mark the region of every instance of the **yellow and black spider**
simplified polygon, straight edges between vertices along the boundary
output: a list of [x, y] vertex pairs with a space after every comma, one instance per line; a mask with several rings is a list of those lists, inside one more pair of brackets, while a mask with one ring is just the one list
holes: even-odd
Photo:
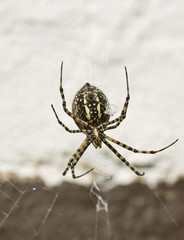
[[125, 70], [127, 87], [127, 95], [121, 115], [113, 120], [109, 121], [110, 116], [107, 111], [109, 104], [108, 100], [104, 93], [99, 89], [91, 84], [87, 83], [78, 91], [74, 98], [72, 105], [72, 112], [69, 111], [66, 106], [66, 102], [62, 85], [62, 80], [63, 62], [61, 63], [60, 86], [60, 91], [62, 99], [63, 108], [66, 113], [73, 119], [79, 128], [78, 130], [71, 130], [61, 122], [57, 115], [53, 105], [51, 105], [58, 122], [67, 131], [71, 133], [83, 133], [87, 136], [85, 139], [73, 155], [68, 162], [67, 166], [63, 174], [64, 176], [68, 171], [71, 167], [72, 177], [74, 178], [78, 178], [88, 173], [93, 170], [93, 168], [83, 174], [76, 176], [75, 173], [74, 168], [85, 151], [92, 142], [95, 148], [101, 148], [102, 142], [123, 162], [135, 173], [139, 176], [143, 176], [145, 174], [137, 171], [107, 140], [108, 140], [122, 147], [135, 153], [156, 154], [154, 153], [160, 152], [168, 148], [174, 144], [178, 141], [178, 139], [169, 145], [159, 150], [153, 151], [155, 150], [148, 151], [135, 149], [108, 136], [104, 132], [111, 129], [114, 129], [119, 126], [122, 121], [126, 118], [127, 109], [130, 97], [129, 93], [128, 76], [127, 70], [125, 66]]

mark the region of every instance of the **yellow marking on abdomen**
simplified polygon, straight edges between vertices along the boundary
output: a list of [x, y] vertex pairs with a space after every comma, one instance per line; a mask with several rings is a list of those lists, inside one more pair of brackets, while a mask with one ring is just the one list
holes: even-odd
[[87, 119], [90, 120], [90, 118], [91, 120], [90, 111], [86, 104], [87, 102], [87, 101], [84, 97], [84, 103], [86, 115]]
[[100, 106], [99, 98], [97, 96], [96, 100], [99, 102], [97, 106], [98, 116], [98, 117], [100, 120], [102, 116]]

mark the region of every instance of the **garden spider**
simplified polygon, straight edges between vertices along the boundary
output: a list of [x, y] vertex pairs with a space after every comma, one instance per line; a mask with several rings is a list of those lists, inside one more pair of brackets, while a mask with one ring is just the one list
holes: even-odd
[[126, 67], [125, 68], [126, 79], [127, 89], [127, 95], [125, 103], [120, 116], [113, 120], [109, 121], [110, 116], [107, 112], [107, 110], [109, 103], [106, 97], [102, 91], [96, 87], [91, 85], [87, 83], [78, 91], [74, 98], [72, 105], [72, 112], [69, 111], [66, 106], [66, 102], [62, 85], [62, 80], [63, 62], [61, 63], [60, 86], [60, 90], [62, 101], [63, 108], [66, 113], [73, 119], [79, 128], [78, 130], [71, 130], [61, 122], [52, 104], [51, 106], [58, 122], [67, 131], [71, 133], [84, 133], [86, 136], [85, 140], [82, 143], [70, 159], [64, 172], [63, 171], [63, 175], [67, 175], [66, 174], [71, 167], [72, 177], [77, 178], [81, 177], [95, 169], [93, 168], [83, 174], [76, 176], [75, 173], [74, 168], [85, 151], [92, 142], [95, 148], [101, 148], [102, 142], [123, 162], [136, 174], [139, 176], [143, 176], [145, 174], [137, 171], [107, 140], [108, 140], [122, 147], [135, 153], [155, 154], [164, 150], [176, 143], [178, 139], [169, 145], [159, 150], [153, 151], [155, 150], [150, 151], [138, 150], [133, 148], [110, 137], [105, 134], [104, 132], [111, 129], [114, 129], [120, 125], [120, 124], [126, 117], [127, 110], [130, 97], [129, 92], [128, 75]]

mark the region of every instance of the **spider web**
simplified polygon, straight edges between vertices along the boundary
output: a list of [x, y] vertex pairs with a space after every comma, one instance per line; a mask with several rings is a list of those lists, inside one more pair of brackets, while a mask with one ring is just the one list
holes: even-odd
[[[108, 202], [103, 199], [102, 194], [99, 187], [97, 186], [96, 182], [94, 182], [91, 187], [90, 190], [90, 195], [95, 204], [96, 208], [95, 228], [95, 232], [94, 239], [97, 240], [97, 239], [101, 239], [102, 236], [100, 236], [103, 231], [103, 233], [105, 232], [106, 234], [105, 239], [111, 239], [112, 235], [111, 233], [111, 229], [109, 217]], [[103, 230], [101, 229], [104, 228]]]

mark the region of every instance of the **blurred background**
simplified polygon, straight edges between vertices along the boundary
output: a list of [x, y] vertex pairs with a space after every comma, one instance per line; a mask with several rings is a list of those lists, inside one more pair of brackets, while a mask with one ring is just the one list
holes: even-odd
[[[182, 0], [171, 1], [165, 0], [131, 1], [94, 1], [84, 0], [74, 1], [44, 0], [30, 1], [2, 0], [0, 14], [1, 18], [0, 31], [1, 37], [0, 48], [1, 52], [0, 57], [0, 135], [1, 139], [0, 158], [0, 173], [2, 177], [16, 175], [20, 178], [31, 178], [38, 177], [44, 180], [47, 185], [59, 184], [64, 180], [73, 181], [69, 171], [65, 178], [61, 175], [70, 157], [78, 147], [84, 138], [84, 134], [71, 134], [67, 132], [58, 124], [50, 106], [52, 102], [61, 120], [72, 129], [77, 129], [75, 123], [63, 112], [59, 90], [60, 64], [64, 60], [63, 84], [68, 108], [71, 109], [72, 100], [76, 92], [87, 82], [99, 87], [107, 96], [111, 105], [112, 118], [119, 116], [126, 97], [126, 84], [124, 66], [128, 68], [130, 91], [131, 97], [126, 120], [115, 130], [108, 131], [108, 135], [135, 148], [146, 150], [157, 150], [169, 144], [179, 137], [179, 142], [170, 148], [154, 156], [135, 154], [117, 146], [117, 150], [141, 172], [146, 171], [144, 181], [153, 184], [163, 180], [172, 182], [182, 175], [184, 166], [182, 155], [183, 144], [184, 116], [183, 104], [184, 98], [183, 90], [184, 86], [183, 78], [184, 72], [184, 30], [183, 26], [184, 18], [184, 4]], [[97, 178], [112, 177], [112, 184], [119, 184], [129, 183], [137, 177], [126, 167], [104, 145], [103, 149], [96, 150], [91, 145], [76, 167], [76, 173], [81, 173], [91, 167], [95, 168], [96, 172], [74, 182], [87, 184]]]
[[[184, 4], [183, 0], [131, 0], [101, 1], [75, 0], [1, 0], [0, 11], [0, 142], [0, 235], [3, 239], [14, 240], [89, 239], [144, 240], [183, 239], [184, 216], [183, 212], [184, 186], [183, 176], [184, 170], [183, 154], [184, 120], [184, 80]], [[76, 92], [87, 82], [100, 88], [109, 98], [111, 119], [120, 115], [126, 96], [126, 82], [124, 66], [128, 68], [130, 93], [131, 98], [126, 118], [117, 129], [106, 132], [110, 136], [139, 150], [157, 150], [166, 146], [179, 138], [178, 142], [170, 148], [160, 153], [153, 155], [136, 154], [118, 146], [116, 148], [138, 171], [146, 173], [144, 177], [138, 177], [126, 166], [105, 146], [101, 149], [95, 149], [92, 145], [88, 148], [75, 168], [77, 176], [94, 167], [94, 172], [73, 181], [70, 170], [64, 178], [62, 174], [70, 158], [85, 138], [84, 134], [72, 134], [67, 132], [58, 124], [50, 105], [53, 104], [60, 119], [71, 129], [78, 129], [73, 120], [64, 113], [59, 90], [60, 66], [62, 60], [64, 62], [63, 85], [68, 109], [70, 109]]]

